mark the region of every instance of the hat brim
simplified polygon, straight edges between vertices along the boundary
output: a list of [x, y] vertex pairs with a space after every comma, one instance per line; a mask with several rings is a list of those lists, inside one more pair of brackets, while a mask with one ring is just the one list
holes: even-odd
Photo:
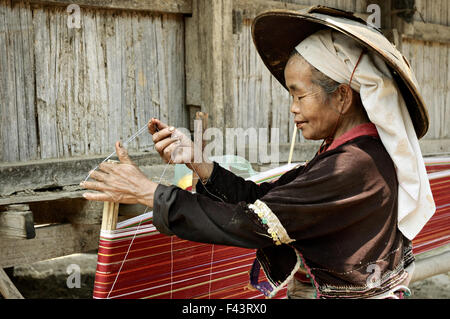
[[271, 10], [258, 15], [254, 20], [252, 26], [252, 35], [255, 46], [265, 65], [276, 79], [286, 88], [284, 77], [284, 69], [291, 53], [298, 44], [310, 35], [324, 28], [331, 28], [341, 32], [354, 39], [366, 48], [379, 54], [389, 67], [407, 106], [418, 138], [424, 137], [430, 124], [426, 106], [419, 92], [417, 83], [408, 63], [402, 54], [377, 30], [369, 26], [362, 20], [356, 17], [352, 18], [351, 13], [320, 6], [301, 11], [283, 10]]

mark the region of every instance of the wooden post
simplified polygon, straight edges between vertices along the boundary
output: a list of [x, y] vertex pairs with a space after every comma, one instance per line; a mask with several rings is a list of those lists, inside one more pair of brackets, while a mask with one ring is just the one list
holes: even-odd
[[35, 230], [34, 225], [33, 214], [30, 210], [28, 205], [24, 204], [18, 204], [14, 205], [7, 205], [7, 211], [0, 212], [0, 237], [5, 237], [19, 239], [31, 239], [35, 237]]
[[199, 105], [203, 111], [209, 114], [210, 126], [218, 128], [224, 128], [226, 123], [233, 123], [233, 105], [234, 101], [233, 78], [233, 39], [232, 18], [233, 0], [192, 0], [192, 17], [186, 17], [186, 93], [186, 103], [192, 105]]
[[6, 273], [3, 269], [4, 268], [0, 268], [0, 292], [6, 300], [7, 299], [24, 299], [24, 298], [12, 282]]
[[[101, 230], [115, 230], [116, 228], [118, 219], [119, 203], [109, 202], [104, 202], [103, 211]], [[109, 160], [107, 162], [117, 162], [119, 161]]]
[[104, 202], [104, 204], [102, 222], [101, 230], [115, 230], [116, 228], [118, 217], [119, 203], [109, 202]]
[[[202, 145], [201, 149], [202, 155], [202, 160], [203, 158], [203, 151], [205, 144], [204, 146], [203, 134], [206, 129], [208, 126], [208, 113], [200, 112], [196, 112], [195, 119], [197, 120], [201, 120], [202, 122], [202, 139], [201, 137]], [[196, 191], [196, 185], [199, 179], [199, 178], [195, 171], [193, 171], [192, 180], [192, 192], [195, 193]]]

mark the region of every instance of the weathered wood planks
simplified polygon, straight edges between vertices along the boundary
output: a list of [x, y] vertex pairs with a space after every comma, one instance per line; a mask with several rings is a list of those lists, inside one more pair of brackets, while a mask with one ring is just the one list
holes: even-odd
[[36, 228], [36, 238], [27, 240], [5, 239], [0, 240], [0, 267], [4, 268], [22, 264], [29, 264], [38, 261], [68, 255], [75, 253], [86, 252], [97, 249], [100, 230], [100, 225], [79, 225], [61, 224], [59, 225], [50, 225]]
[[[321, 0], [245, 1], [241, 0], [216, 2], [214, 6], [208, 7], [209, 2], [183, 1], [143, 1], [138, 3], [114, 1], [74, 1], [81, 6], [81, 29], [67, 28], [68, 13], [64, 10], [69, 1], [22, 1], [0, 0], [0, 161], [9, 162], [108, 154], [116, 140], [124, 140], [154, 115], [177, 126], [188, 126], [188, 114], [184, 104], [203, 105], [212, 118], [212, 126], [233, 127], [280, 127], [280, 143], [289, 143], [293, 123], [289, 119], [289, 98], [284, 90], [269, 74], [256, 53], [251, 39], [250, 28], [251, 19], [260, 11], [274, 7], [298, 9], [315, 4], [329, 5], [365, 14], [369, 0]], [[448, 31], [450, 6], [447, 0], [417, 0], [412, 29], [406, 29], [402, 40], [407, 58], [411, 60], [432, 115], [431, 128], [426, 138], [448, 138], [449, 91], [448, 86], [448, 43], [427, 42], [437, 37], [444, 40]], [[147, 150], [152, 144], [149, 134], [144, 134], [131, 145], [132, 150]], [[193, 18], [185, 18], [178, 13], [197, 13], [211, 18], [200, 23]], [[431, 77], [417, 70], [426, 67], [428, 72], [439, 74]], [[172, 12], [177, 14], [157, 14], [153, 11]], [[156, 6], [168, 6], [158, 11]], [[304, 142], [300, 134], [298, 141]], [[438, 32], [430, 32], [435, 27]]]
[[[141, 127], [154, 115], [179, 126], [186, 126], [184, 63], [184, 22], [182, 16], [147, 12], [81, 9], [81, 29], [67, 27], [68, 14], [62, 6], [31, 6], [22, 1], [14, 2], [0, 0], [0, 115], [2, 126], [0, 134], [0, 160], [9, 162], [101, 154], [109, 153], [116, 140], [124, 140]], [[132, 150], [146, 150], [151, 144], [151, 135], [144, 134], [130, 146]]]
[[4, 270], [0, 266], [0, 292], [3, 296], [4, 298], [9, 299], [23, 299], [23, 297], [21, 294], [12, 282]]
[[30, 239], [35, 237], [35, 233], [34, 224], [33, 214], [30, 210], [28, 205], [22, 205], [10, 205], [6, 207], [7, 211], [0, 211], [0, 238]]
[[138, 1], [128, 0], [59, 0], [29, 0], [31, 3], [52, 5], [67, 6], [71, 4], [76, 4], [83, 7], [102, 9], [138, 10], [139, 11], [148, 11], [166, 13], [188, 14], [192, 13], [191, 0], [140, 0]]

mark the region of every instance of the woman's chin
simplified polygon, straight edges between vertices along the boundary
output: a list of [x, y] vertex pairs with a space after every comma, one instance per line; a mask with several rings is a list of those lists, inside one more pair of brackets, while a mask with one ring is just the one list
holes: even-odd
[[311, 134], [311, 133], [307, 131], [301, 130], [302, 132], [302, 136], [307, 140], [319, 140], [323, 139], [322, 137], [318, 136], [315, 134]]

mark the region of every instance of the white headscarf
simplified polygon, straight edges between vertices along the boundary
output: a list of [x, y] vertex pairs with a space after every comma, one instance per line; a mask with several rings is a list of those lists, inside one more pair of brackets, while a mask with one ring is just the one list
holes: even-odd
[[[418, 140], [404, 100], [384, 61], [376, 54], [370, 51], [363, 54], [352, 78], [351, 87], [360, 94], [362, 102], [371, 122], [375, 124], [382, 143], [392, 159], [396, 170], [399, 185], [398, 190], [398, 228], [411, 241], [420, 231], [435, 212], [435, 206]], [[296, 49], [310, 64], [335, 81], [348, 84], [352, 73], [363, 49], [356, 41], [341, 33], [330, 29], [326, 29], [313, 34], [301, 42]]]

